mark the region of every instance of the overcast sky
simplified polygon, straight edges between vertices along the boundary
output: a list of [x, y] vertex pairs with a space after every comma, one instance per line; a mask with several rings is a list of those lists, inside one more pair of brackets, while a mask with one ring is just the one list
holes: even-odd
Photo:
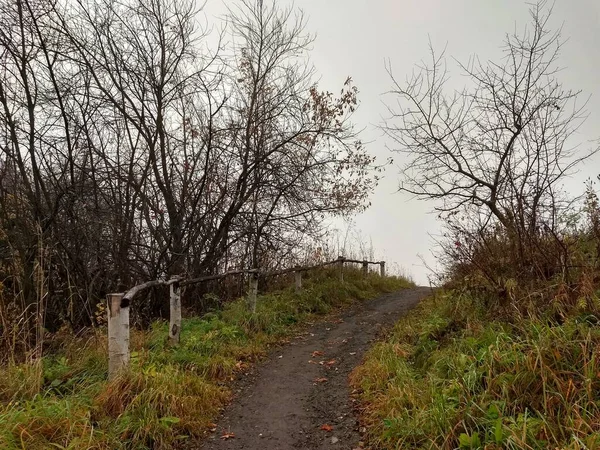
[[[351, 76], [360, 91], [360, 106], [354, 118], [355, 124], [364, 129], [363, 140], [370, 141], [368, 148], [381, 162], [393, 155], [397, 164], [402, 164], [402, 158], [389, 152], [386, 147], [386, 141], [376, 127], [386, 112], [383, 93], [392, 85], [383, 63], [389, 58], [396, 78], [403, 79], [421, 59], [427, 59], [429, 38], [437, 50], [447, 46], [447, 54], [462, 61], [475, 54], [483, 60], [498, 60], [501, 55], [499, 48], [506, 33], [524, 27], [529, 21], [527, 2], [519, 0], [295, 0], [294, 5], [306, 12], [308, 31], [317, 35], [311, 54], [311, 58], [321, 79], [319, 87], [337, 92], [347, 76]], [[397, 167], [388, 167], [385, 176], [372, 198], [372, 206], [356, 218], [356, 226], [365, 241], [371, 240], [377, 257], [401, 265], [420, 283], [427, 283], [427, 270], [419, 259], [420, 254], [432, 265], [436, 264], [429, 252], [433, 244], [429, 234], [436, 234], [439, 226], [431, 212], [432, 205], [397, 192], [399, 177]], [[589, 149], [600, 134], [600, 0], [555, 0], [552, 26], [562, 28], [566, 42], [559, 62], [566, 69], [559, 75], [566, 88], [583, 91], [582, 96], [591, 96], [588, 106], [589, 118], [577, 137]], [[569, 188], [579, 194], [583, 191], [585, 179], [600, 173], [600, 158], [596, 157], [594, 161], [590, 161], [569, 184]], [[209, 16], [224, 13], [223, 0], [208, 0], [206, 11]]]

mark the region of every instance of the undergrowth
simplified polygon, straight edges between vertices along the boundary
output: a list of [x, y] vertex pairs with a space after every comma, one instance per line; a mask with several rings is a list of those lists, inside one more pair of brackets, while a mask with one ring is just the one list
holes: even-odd
[[269, 346], [290, 335], [298, 325], [317, 315], [322, 315], [354, 301], [371, 298], [381, 293], [411, 286], [407, 280], [393, 277], [382, 278], [374, 274], [365, 275], [350, 269], [341, 284], [334, 269], [314, 271], [305, 281], [305, 289], [299, 294], [290, 289], [259, 296], [257, 312], [253, 314], [248, 312], [243, 299], [228, 303], [225, 309], [182, 321], [181, 344], [174, 347], [167, 345], [168, 325], [158, 321], [147, 331], [132, 331], [131, 369], [111, 381], [107, 381], [107, 355], [105, 330], [95, 330], [85, 337], [62, 337], [60, 347], [40, 360], [26, 364], [10, 364], [0, 369], [0, 448], [5, 450], [20, 449], [165, 449], [186, 447], [204, 434], [230, 397], [229, 382], [250, 364], [265, 355]]
[[388, 337], [370, 350], [363, 365], [354, 370], [351, 379], [362, 405], [362, 419], [368, 431], [368, 439], [373, 446], [384, 449], [416, 448], [439, 449], [589, 449], [600, 448], [600, 313], [600, 291], [596, 291], [591, 302], [581, 304], [558, 318], [550, 309], [543, 313], [504, 317], [488, 309], [484, 298], [459, 290], [445, 290], [424, 301], [407, 316], [400, 320]]

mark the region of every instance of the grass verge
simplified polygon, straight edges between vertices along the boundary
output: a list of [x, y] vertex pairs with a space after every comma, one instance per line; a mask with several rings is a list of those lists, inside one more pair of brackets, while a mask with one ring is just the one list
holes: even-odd
[[322, 315], [357, 300], [372, 298], [381, 293], [412, 286], [411, 282], [395, 277], [382, 278], [374, 274], [364, 275], [357, 270], [347, 271], [343, 285], [338, 281], [335, 269], [314, 271], [305, 281], [305, 290], [297, 294], [290, 289], [259, 296], [257, 312], [253, 315], [247, 311], [243, 299], [229, 303], [224, 310], [211, 313], [199, 318], [184, 319], [182, 326], [182, 341], [178, 347], [167, 346], [168, 326], [163, 322], [156, 322], [149, 331], [132, 331], [132, 369], [113, 380], [107, 381], [107, 356], [105, 331], [97, 330], [84, 339], [67, 338], [56, 352], [32, 364], [10, 364], [0, 369], [0, 448], [7, 450], [18, 449], [166, 449], [184, 447], [192, 440], [202, 436], [230, 397], [229, 385], [237, 373], [265, 355], [269, 346], [292, 334], [297, 326], [317, 315]]
[[369, 351], [363, 364], [352, 373], [351, 382], [357, 390], [368, 441], [373, 447], [384, 449], [414, 448], [437, 449], [600, 449], [600, 317], [597, 305], [584, 305], [559, 321], [552, 315], [531, 315], [525, 318], [506, 320], [490, 315], [482, 300], [460, 291], [442, 291], [425, 301], [398, 322], [388, 337]]

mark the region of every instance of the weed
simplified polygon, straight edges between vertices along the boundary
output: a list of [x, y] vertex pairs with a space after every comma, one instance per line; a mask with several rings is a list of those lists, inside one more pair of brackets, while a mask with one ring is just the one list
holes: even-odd
[[425, 301], [398, 323], [390, 336], [370, 350], [364, 363], [352, 373], [351, 382], [359, 391], [363, 407], [362, 414], [371, 442], [383, 448], [432, 448], [436, 449], [481, 448], [543, 449], [548, 448], [596, 448], [600, 442], [600, 363], [597, 356], [600, 349], [600, 331], [589, 314], [576, 314], [559, 323], [543, 315], [503, 321], [483, 313], [483, 302], [458, 291], [443, 291]]
[[51, 343], [55, 351], [34, 364], [10, 364], [0, 370], [0, 448], [9, 450], [25, 448], [34, 450], [51, 448], [70, 449], [170, 449], [185, 441], [200, 438], [232, 395], [227, 386], [239, 371], [246, 370], [247, 365], [265, 356], [270, 345], [291, 334], [297, 326], [319, 314], [325, 314], [353, 301], [373, 297], [380, 293], [410, 286], [408, 281], [395, 278], [382, 278], [373, 274], [365, 275], [357, 270], [348, 270], [343, 285], [338, 280], [334, 269], [313, 271], [305, 278], [304, 289], [300, 294], [288, 289], [259, 296], [257, 313], [249, 313], [243, 299], [226, 304], [223, 310], [183, 320], [180, 345], [168, 346], [168, 324], [156, 321], [148, 330], [132, 330], [131, 369], [107, 383], [107, 365], [106, 336], [100, 332], [81, 337], [56, 336]]

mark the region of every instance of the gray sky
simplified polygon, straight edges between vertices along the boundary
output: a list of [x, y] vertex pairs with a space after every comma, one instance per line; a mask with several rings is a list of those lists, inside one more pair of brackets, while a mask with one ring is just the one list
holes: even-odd
[[[386, 141], [375, 126], [386, 112], [382, 94], [392, 86], [383, 64], [389, 58], [396, 78], [402, 79], [411, 72], [415, 64], [428, 57], [428, 38], [439, 51], [447, 45], [447, 55], [465, 61], [475, 53], [483, 60], [497, 60], [501, 55], [499, 48], [506, 33], [524, 27], [529, 21], [527, 2], [520, 0], [296, 0], [295, 5], [304, 11], [308, 19], [308, 31], [317, 35], [311, 58], [321, 78], [320, 87], [337, 93], [347, 76], [351, 76], [360, 91], [360, 106], [354, 118], [355, 123], [364, 130], [363, 140], [371, 142], [368, 148], [381, 162], [391, 155], [399, 165], [403, 158], [386, 150]], [[396, 262], [410, 272], [419, 283], [426, 283], [427, 270], [417, 255], [421, 255], [432, 265], [436, 265], [430, 253], [432, 241], [429, 235], [437, 233], [438, 225], [433, 214], [427, 214], [433, 206], [397, 191], [399, 176], [397, 167], [388, 167], [385, 176], [372, 198], [372, 206], [355, 220], [363, 239], [372, 241], [376, 257]], [[600, 4], [597, 0], [556, 0], [553, 15], [553, 28], [562, 27], [566, 42], [559, 62], [566, 68], [559, 76], [566, 88], [583, 91], [582, 98], [591, 96], [588, 106], [589, 118], [577, 137], [589, 149], [600, 135]], [[594, 161], [589, 161], [575, 179], [569, 181], [568, 188], [578, 195], [584, 190], [584, 179], [600, 174], [600, 159], [598, 154]], [[208, 0], [207, 15], [224, 12], [222, 0]], [[459, 76], [458, 71], [449, 66], [453, 73]]]

